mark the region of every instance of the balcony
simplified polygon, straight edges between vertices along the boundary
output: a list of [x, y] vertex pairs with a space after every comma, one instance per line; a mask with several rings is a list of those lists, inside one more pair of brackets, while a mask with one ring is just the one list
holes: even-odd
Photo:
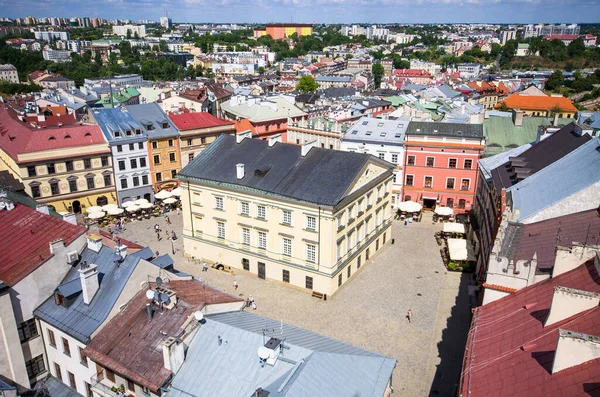
[[116, 386], [109, 386], [103, 383], [103, 381], [110, 382], [104, 378], [104, 371], [98, 373], [91, 377], [92, 389], [93, 391], [101, 396], [108, 397], [134, 397], [130, 394], [127, 394], [127, 391], [123, 392], [119, 391]]

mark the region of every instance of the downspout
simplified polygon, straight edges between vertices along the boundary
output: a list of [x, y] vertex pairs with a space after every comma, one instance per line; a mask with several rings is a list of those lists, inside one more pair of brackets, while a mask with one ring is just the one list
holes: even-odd
[[320, 240], [321, 230], [321, 209], [319, 205], [318, 210], [318, 245], [317, 270], [320, 271], [320, 258], [321, 244]]
[[191, 197], [190, 193], [189, 180], [187, 182], [188, 198], [188, 202], [189, 208], [190, 218], [192, 233], [192, 237], [195, 237], [195, 233], [193, 219], [191, 208]]

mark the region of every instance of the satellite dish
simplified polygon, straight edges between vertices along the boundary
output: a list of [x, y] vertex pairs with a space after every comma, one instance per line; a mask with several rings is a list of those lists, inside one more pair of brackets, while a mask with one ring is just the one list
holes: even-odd
[[258, 350], [258, 354], [260, 359], [263, 360], [267, 360], [270, 356], [270, 350], [267, 348], [263, 346], [261, 346]]
[[159, 285], [161, 285], [163, 282], [162, 278], [160, 277], [156, 277], [156, 283]]
[[154, 291], [150, 290], [148, 290], [147, 289], [146, 294], [147, 299], [153, 299], [154, 297]]
[[194, 314], [194, 316], [197, 321], [201, 321], [203, 318], [203, 313], [199, 311], [196, 311]]
[[170, 298], [167, 294], [163, 293], [161, 293], [160, 296], [160, 301], [166, 304], [168, 304], [170, 300]]

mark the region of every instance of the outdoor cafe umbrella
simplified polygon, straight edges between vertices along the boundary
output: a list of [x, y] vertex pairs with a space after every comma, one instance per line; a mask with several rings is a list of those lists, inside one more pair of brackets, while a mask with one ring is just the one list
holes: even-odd
[[108, 212], [110, 209], [117, 208], [119, 207], [115, 204], [107, 204], [103, 206], [102, 205], [102, 210]]
[[107, 214], [113, 216], [122, 214], [124, 211], [124, 209], [116, 207], [114, 208], [110, 208], [107, 210]]
[[169, 198], [162, 201], [166, 204], [173, 204], [177, 202], [177, 199], [173, 198]]
[[143, 203], [139, 205], [140, 208], [145, 209], [153, 208], [154, 206], [154, 205], [148, 202], [149, 203]]
[[454, 213], [453, 209], [449, 207], [437, 206], [434, 211], [437, 214], [441, 216], [449, 216], [453, 214]]
[[127, 207], [133, 205], [134, 205], [136, 204], [132, 201], [126, 201], [128, 202], [123, 202], [122, 205], [122, 207]]
[[132, 204], [134, 205], [130, 205], [125, 209], [129, 212], [135, 212], [141, 209], [138, 205]]
[[418, 212], [422, 210], [422, 205], [413, 201], [408, 201], [402, 202], [398, 204], [398, 208], [402, 211], [407, 212]]
[[103, 211], [97, 211], [88, 214], [88, 218], [93, 219], [98, 219], [102, 218], [107, 214]]
[[86, 209], [87, 214], [88, 213], [101, 212], [103, 210], [102, 207], [98, 206], [93, 206]]
[[134, 204], [139, 206], [139, 205], [147, 203], [148, 203], [150, 202], [146, 199], [142, 198], [137, 200], [136, 201], [135, 199]]
[[164, 190], [162, 190], [155, 194], [155, 199], [157, 199], [161, 200], [166, 199], [172, 196], [172, 193], [168, 191]]
[[174, 196], [181, 196], [181, 194], [182, 192], [180, 187], [177, 188], [171, 191], [171, 194]]

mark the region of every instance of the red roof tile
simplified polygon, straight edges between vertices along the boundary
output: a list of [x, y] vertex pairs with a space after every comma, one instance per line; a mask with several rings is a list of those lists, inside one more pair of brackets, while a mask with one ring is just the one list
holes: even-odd
[[[517, 93], [510, 96], [502, 101], [511, 109], [534, 110], [540, 110], [544, 111], [551, 110], [558, 107], [565, 112], [577, 112], [577, 108], [573, 105], [572, 101], [567, 98], [562, 96], [558, 97], [548, 96], [528, 96]], [[501, 103], [497, 106], [500, 107]]]
[[86, 231], [85, 227], [73, 225], [60, 219], [42, 213], [17, 203], [12, 211], [0, 210], [0, 280], [12, 287], [41, 265], [52, 256], [49, 243], [58, 239], [62, 239], [66, 247]]
[[485, 282], [481, 285], [485, 288], [496, 290], [498, 291], [512, 293], [517, 291], [517, 289], [513, 288], [511, 288], [500, 285], [485, 283]]
[[169, 117], [179, 130], [187, 130], [207, 128], [215, 127], [225, 125], [233, 125], [233, 122], [218, 118], [207, 112], [191, 112], [187, 113], [183, 113], [179, 114], [169, 113]]
[[242, 299], [212, 288], [198, 281], [172, 281], [162, 286], [175, 292], [179, 301], [176, 307], [170, 310], [164, 309], [162, 313], [155, 313], [151, 321], [146, 314], [146, 290], [139, 291], [128, 303], [125, 309], [114, 317], [92, 340], [90, 344], [83, 350], [85, 355], [102, 366], [128, 378], [135, 382], [148, 388], [155, 392], [165, 383], [172, 373], [164, 367], [163, 355], [160, 346], [161, 341], [171, 336], [181, 338], [180, 328], [193, 313], [208, 304], [241, 302]]
[[427, 78], [431, 78], [431, 76], [428, 72], [424, 70], [410, 69], [395, 69], [393, 73], [393, 75], [403, 77], [409, 77], [407, 78], [416, 77]]
[[[459, 395], [464, 397], [495, 396], [589, 396], [589, 386], [600, 385], [600, 358], [551, 374], [551, 368], [558, 337], [558, 328], [593, 335], [600, 335], [600, 307], [585, 311], [557, 323], [544, 327], [543, 323], [547, 317], [553, 296], [554, 287], [559, 286], [600, 293], [600, 276], [592, 260], [573, 270], [522, 289], [512, 294], [478, 308], [475, 312], [466, 347]], [[495, 376], [502, 382], [500, 386], [493, 384]], [[515, 388], [504, 387], [505, 382]], [[523, 350], [525, 344], [528, 348]]]

